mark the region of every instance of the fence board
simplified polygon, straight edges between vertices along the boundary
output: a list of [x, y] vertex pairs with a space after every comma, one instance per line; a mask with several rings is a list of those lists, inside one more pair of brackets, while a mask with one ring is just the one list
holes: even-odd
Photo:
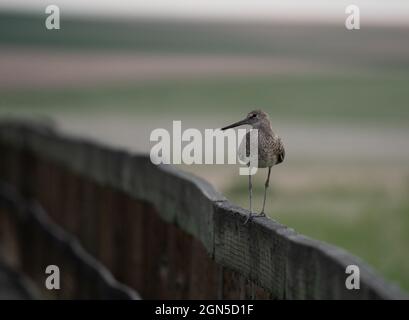
[[[23, 194], [38, 194], [53, 218], [76, 235], [88, 250], [103, 261], [115, 275], [141, 292], [143, 297], [152, 298], [216, 298], [315, 299], [396, 299], [408, 297], [398, 287], [385, 281], [361, 260], [338, 248], [306, 237], [273, 220], [265, 218], [257, 219], [246, 225], [241, 224], [248, 212], [231, 204], [205, 181], [180, 171], [170, 166], [156, 166], [151, 163], [148, 156], [143, 154], [131, 154], [78, 138], [73, 138], [41, 125], [13, 122], [2, 122], [0, 126], [0, 149], [8, 158], [0, 162], [1, 179], [13, 181]], [[359, 265], [361, 273], [361, 289], [356, 291], [345, 289], [345, 267], [351, 264]], [[40, 180], [45, 177], [52, 180], [52, 185], [48, 187]]]

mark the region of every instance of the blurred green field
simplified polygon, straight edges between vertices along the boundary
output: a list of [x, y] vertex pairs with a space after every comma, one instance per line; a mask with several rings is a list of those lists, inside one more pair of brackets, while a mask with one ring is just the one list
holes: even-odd
[[89, 112], [133, 112], [139, 114], [150, 114], [154, 113], [175, 115], [183, 113], [206, 114], [213, 112], [223, 115], [233, 113], [239, 115], [247, 113], [252, 106], [263, 109], [280, 119], [307, 121], [322, 121], [377, 122], [401, 125], [406, 125], [409, 119], [409, 92], [408, 87], [409, 75], [398, 73], [378, 73], [359, 75], [287, 75], [271, 77], [225, 78], [191, 80], [179, 80], [133, 84], [126, 83], [113, 86], [101, 86], [93, 88], [58, 89], [46, 90], [39, 89], [6, 91], [1, 93], [0, 112], [6, 113], [33, 112], [47, 113], [60, 112], [76, 113]]
[[[29, 116], [38, 115], [55, 118], [76, 134], [78, 128], [101, 135], [103, 140], [111, 135], [135, 141], [149, 135], [149, 128], [175, 119], [194, 118], [203, 126], [217, 127], [240, 118], [252, 108], [264, 108], [280, 126], [308, 128], [309, 133], [323, 132], [322, 136], [314, 134], [315, 139], [322, 139], [323, 149], [316, 157], [304, 158], [302, 146], [288, 144], [286, 161], [272, 170], [272, 183], [266, 210], [271, 217], [303, 234], [343, 247], [368, 262], [387, 278], [409, 291], [409, 159], [403, 150], [392, 155], [383, 143], [394, 143], [394, 137], [400, 135], [400, 143], [396, 149], [407, 146], [402, 141], [409, 137], [409, 43], [406, 39], [408, 30], [403, 28], [365, 28], [357, 33], [348, 33], [334, 26], [282, 26], [216, 25], [142, 21], [108, 22], [67, 19], [60, 34], [45, 32], [40, 17], [0, 13], [0, 44], [24, 49], [40, 46], [69, 51], [128, 50], [132, 52], [231, 54], [279, 57], [290, 57], [337, 67], [308, 72], [239, 76], [210, 76], [203, 78], [173, 79], [149, 81], [127, 81], [83, 86], [47, 88], [0, 88], [0, 116]], [[235, 203], [247, 208], [247, 179], [238, 175], [236, 167], [218, 167], [184, 166], [184, 168], [207, 179]], [[355, 145], [352, 136], [350, 153], [348, 145], [339, 145], [346, 153], [332, 157], [325, 157], [325, 137], [332, 137], [331, 127], [336, 127], [339, 135], [347, 134], [351, 125], [357, 126], [361, 138], [368, 134], [368, 145]], [[255, 203], [261, 205], [265, 171], [260, 169], [255, 182]], [[378, 128], [381, 136], [393, 133], [388, 139], [373, 143], [370, 137]], [[368, 148], [375, 151], [375, 156], [368, 158], [364, 152]], [[320, 144], [321, 140], [311, 142], [311, 146]], [[334, 145], [345, 140], [334, 140]]]
[[65, 16], [61, 23], [63, 27], [57, 32], [49, 32], [44, 26], [44, 15], [26, 14], [11, 12], [0, 12], [0, 44], [18, 46], [39, 46], [61, 50], [92, 50], [114, 51], [123, 50], [137, 52], [172, 54], [190, 53], [197, 54], [229, 54], [295, 58], [317, 61], [321, 64], [335, 64], [340, 67], [351, 66], [359, 68], [370, 68], [380, 70], [408, 70], [409, 66], [408, 56], [409, 46], [406, 27], [367, 25], [358, 32], [347, 32], [343, 24], [291, 24], [246, 22], [198, 21], [191, 20], [185, 21], [161, 19], [157, 20], [138, 18], [123, 20]]

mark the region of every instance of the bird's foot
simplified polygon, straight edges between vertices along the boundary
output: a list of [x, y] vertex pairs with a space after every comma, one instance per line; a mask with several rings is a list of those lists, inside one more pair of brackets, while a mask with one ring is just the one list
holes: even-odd
[[254, 217], [264, 217], [267, 215], [263, 212], [259, 212], [261, 213], [254, 215]]
[[261, 212], [257, 214], [251, 214], [253, 213], [248, 214], [248, 215], [244, 223], [243, 223], [244, 225], [248, 223], [248, 222], [254, 218], [265, 217], [266, 217], [266, 214], [263, 212]]

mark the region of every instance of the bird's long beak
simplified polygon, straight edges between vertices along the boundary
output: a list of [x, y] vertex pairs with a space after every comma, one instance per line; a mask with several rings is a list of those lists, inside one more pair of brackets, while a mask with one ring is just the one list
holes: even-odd
[[237, 122], [225, 127], [221, 128], [221, 130], [225, 130], [236, 127], [242, 125], [248, 124], [248, 122], [247, 118]]

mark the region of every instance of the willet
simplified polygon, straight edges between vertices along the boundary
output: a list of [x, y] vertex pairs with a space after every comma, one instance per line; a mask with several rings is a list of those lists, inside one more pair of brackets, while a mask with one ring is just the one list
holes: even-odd
[[[246, 118], [231, 125], [221, 128], [224, 130], [243, 125], [249, 125], [254, 129], [258, 130], [258, 163], [257, 168], [268, 168], [267, 178], [265, 183], [263, 204], [261, 212], [253, 216], [258, 217], [266, 216], [264, 211], [265, 207], [267, 189], [269, 186], [270, 175], [272, 166], [276, 165], [284, 161], [285, 153], [284, 147], [280, 137], [273, 131], [268, 114], [260, 110], [257, 110], [249, 112]], [[250, 132], [248, 132], [241, 142], [239, 149], [239, 158], [243, 159], [245, 155], [249, 156], [250, 152]], [[245, 224], [253, 217], [252, 206], [252, 186], [251, 175], [249, 174], [248, 183], [249, 181], [249, 201], [250, 211], [245, 223]]]

